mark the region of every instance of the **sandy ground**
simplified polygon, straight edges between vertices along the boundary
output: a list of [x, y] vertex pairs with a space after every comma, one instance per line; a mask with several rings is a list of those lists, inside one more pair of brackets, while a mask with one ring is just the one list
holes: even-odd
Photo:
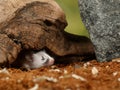
[[11, 68], [4, 68], [0, 69], [0, 90], [103, 90], [120, 90], [120, 64], [119, 60], [110, 62], [99, 63], [94, 60], [87, 62], [83, 62], [66, 65], [55, 65], [48, 67], [41, 67], [43, 68], [27, 71], [23, 71], [19, 69]]

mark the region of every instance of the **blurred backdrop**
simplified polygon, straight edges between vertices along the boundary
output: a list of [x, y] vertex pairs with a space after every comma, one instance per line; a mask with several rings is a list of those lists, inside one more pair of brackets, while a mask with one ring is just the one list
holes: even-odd
[[56, 0], [57, 2], [61, 7], [65, 13], [66, 14], [66, 18], [68, 23], [68, 25], [65, 30], [68, 32], [79, 35], [89, 36], [87, 31], [85, 27], [82, 22], [81, 18], [80, 17], [78, 5], [78, 0]]

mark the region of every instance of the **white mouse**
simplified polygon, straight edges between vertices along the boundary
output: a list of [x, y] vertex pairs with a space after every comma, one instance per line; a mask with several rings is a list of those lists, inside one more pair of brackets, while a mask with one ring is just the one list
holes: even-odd
[[40, 51], [36, 53], [29, 54], [25, 56], [25, 60], [22, 64], [22, 68], [24, 68], [28, 70], [39, 68], [43, 66], [49, 66], [54, 64], [54, 58], [53, 58], [49, 55], [43, 50], [41, 51]]

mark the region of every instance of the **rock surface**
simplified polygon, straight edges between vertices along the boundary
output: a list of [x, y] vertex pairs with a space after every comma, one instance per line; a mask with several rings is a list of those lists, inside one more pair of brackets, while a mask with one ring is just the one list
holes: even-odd
[[89, 31], [91, 39], [95, 47], [95, 51], [97, 58], [98, 61], [108, 61], [114, 58], [120, 57], [120, 0], [89, 0], [91, 1], [85, 0], [79, 0], [79, 6], [82, 19], [86, 26]]

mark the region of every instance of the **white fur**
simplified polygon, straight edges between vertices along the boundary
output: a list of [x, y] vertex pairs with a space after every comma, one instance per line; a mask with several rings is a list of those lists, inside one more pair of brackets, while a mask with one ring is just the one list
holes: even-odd
[[27, 59], [26, 60], [23, 64], [23, 68], [26, 68], [28, 70], [42, 67], [43, 66], [49, 66], [53, 64], [54, 62], [54, 58], [53, 58], [44, 51], [40, 51], [36, 53], [34, 53], [32, 54], [32, 58], [31, 60], [29, 55], [28, 54], [25, 58]]

